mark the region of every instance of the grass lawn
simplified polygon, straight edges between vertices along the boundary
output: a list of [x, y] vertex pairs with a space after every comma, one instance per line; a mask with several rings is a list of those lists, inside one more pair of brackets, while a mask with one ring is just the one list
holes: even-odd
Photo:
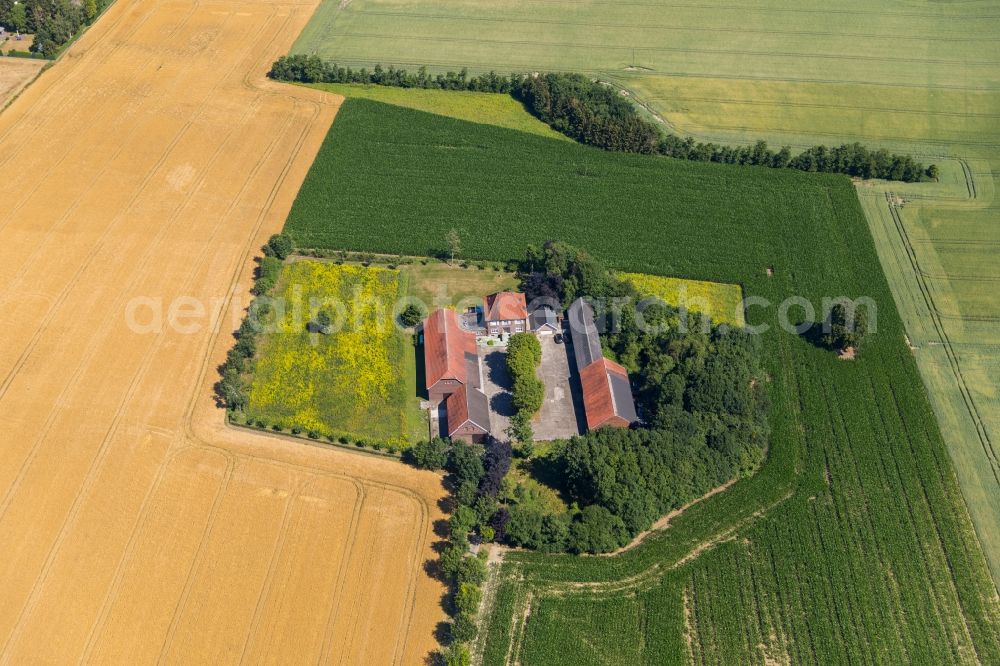
[[[305, 260], [286, 264], [274, 294], [277, 300], [272, 318], [273, 330], [262, 334], [249, 393], [248, 421], [327, 436], [366, 439], [403, 448], [408, 442], [427, 437], [426, 417], [417, 400], [415, 351], [409, 336], [397, 329], [390, 312], [402, 289], [398, 271]], [[334, 313], [334, 332], [326, 335], [308, 330], [320, 307]]]
[[678, 307], [682, 306], [692, 311], [701, 313], [711, 318], [713, 322], [741, 326], [745, 325], [742, 291], [739, 285], [635, 273], [623, 273], [619, 276], [631, 283], [643, 296], [659, 298], [668, 304]]
[[517, 289], [518, 283], [514, 275], [503, 271], [496, 271], [491, 268], [479, 269], [473, 265], [467, 268], [431, 260], [426, 265], [417, 263], [404, 266], [400, 269], [407, 279], [407, 295], [418, 299], [426, 305], [430, 311], [443, 307], [448, 307], [461, 311], [470, 306], [482, 305], [484, 296], [499, 291]]
[[406, 89], [383, 86], [355, 84], [327, 84], [309, 84], [314, 88], [338, 94], [348, 98], [368, 99], [463, 120], [502, 127], [567, 141], [571, 140], [525, 111], [522, 104], [507, 94], [481, 92], [426, 89]]
[[[326, 247], [411, 255], [439, 253], [448, 228], [459, 228], [465, 257], [502, 261], [522, 256], [526, 244], [554, 238], [582, 246], [617, 270], [731, 283], [776, 305], [750, 309], [747, 324], [768, 324], [760, 340], [768, 373], [771, 435], [767, 460], [758, 474], [696, 505], [672, 521], [670, 528], [620, 556], [601, 558], [511, 552], [504, 563], [495, 609], [481, 632], [484, 663], [561, 663], [567, 645], [578, 663], [607, 663], [628, 644], [628, 663], [682, 663], [689, 658], [680, 646], [694, 645], [702, 663], [899, 663], [1000, 662], [1000, 604], [880, 263], [856, 191], [846, 177], [615, 154], [500, 128], [354, 99], [343, 105], [293, 208], [286, 229], [298, 240]], [[818, 306], [824, 297], [871, 297], [878, 306], [878, 321], [856, 361], [847, 362], [778, 327], [778, 303], [794, 296]], [[599, 599], [608, 612], [594, 616], [593, 600]]]

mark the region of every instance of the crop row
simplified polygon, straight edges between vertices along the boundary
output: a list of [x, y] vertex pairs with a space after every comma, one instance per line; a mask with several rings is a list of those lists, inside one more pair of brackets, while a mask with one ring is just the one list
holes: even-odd
[[[521, 663], [615, 663], [661, 663], [683, 653], [705, 663], [760, 663], [787, 658], [796, 663], [1000, 663], [1000, 608], [957, 484], [852, 186], [846, 178], [692, 163], [617, 154], [354, 99], [343, 106], [296, 203], [287, 228], [300, 244], [390, 253], [430, 254], [443, 248], [448, 229], [459, 228], [467, 258], [503, 261], [521, 255], [526, 244], [555, 238], [584, 247], [617, 269], [732, 283], [776, 305], [750, 308], [747, 323], [771, 325], [764, 334], [772, 431], [767, 461], [756, 475], [693, 507], [639, 546], [611, 558], [514, 552], [504, 565], [493, 616], [483, 623], [483, 662], [504, 663], [512, 652]], [[778, 327], [778, 303], [795, 296], [818, 307], [823, 297], [871, 297], [878, 317], [857, 361], [845, 361]]]

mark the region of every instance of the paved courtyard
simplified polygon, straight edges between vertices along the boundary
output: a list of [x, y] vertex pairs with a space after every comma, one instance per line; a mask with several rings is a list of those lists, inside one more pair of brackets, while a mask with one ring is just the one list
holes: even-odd
[[539, 337], [542, 349], [542, 361], [538, 375], [545, 385], [545, 402], [533, 424], [536, 441], [546, 441], [571, 437], [583, 433], [581, 426], [585, 423], [582, 411], [582, 399], [579, 392], [578, 380], [571, 376], [572, 350], [571, 344], [568, 340], [558, 345], [552, 335], [544, 335]]
[[479, 353], [482, 360], [483, 376], [483, 391], [487, 396], [491, 408], [490, 421], [490, 432], [498, 439], [508, 439], [506, 431], [510, 423], [510, 418], [514, 413], [511, 393], [512, 381], [506, 362], [506, 352], [504, 348], [492, 347], [479, 347]]
[[[572, 348], [569, 342], [556, 344], [552, 335], [539, 337], [542, 349], [542, 361], [537, 374], [545, 385], [545, 400], [542, 408], [532, 424], [537, 442], [571, 437], [582, 433], [585, 421], [582, 411], [582, 402], [577, 378], [571, 376]], [[512, 381], [506, 362], [506, 349], [501, 347], [479, 347], [479, 353], [482, 360], [484, 385], [483, 390], [489, 400], [491, 411], [491, 433], [499, 439], [507, 439], [506, 431], [514, 412], [511, 393]]]

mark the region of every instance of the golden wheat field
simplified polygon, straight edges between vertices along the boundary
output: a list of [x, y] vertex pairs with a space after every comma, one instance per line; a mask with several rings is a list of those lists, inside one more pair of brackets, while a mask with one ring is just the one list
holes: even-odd
[[0, 360], [0, 646], [0, 663], [421, 663], [434, 644], [443, 587], [425, 574], [442, 490], [439, 478], [384, 460], [230, 429], [211, 398], [216, 368], [232, 343], [233, 317], [246, 302], [254, 252], [278, 228], [337, 110], [337, 97], [270, 84], [263, 78], [271, 60], [288, 50], [316, 3], [119, 0], [92, 29], [0, 115]]
[[20, 58], [5, 57], [0, 59], [0, 110], [12, 99], [37, 75], [44, 65], [46, 61]]

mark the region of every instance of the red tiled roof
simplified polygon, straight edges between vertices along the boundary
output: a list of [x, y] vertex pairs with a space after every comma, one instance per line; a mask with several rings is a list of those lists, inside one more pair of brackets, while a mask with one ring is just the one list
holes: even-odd
[[616, 425], [627, 426], [634, 418], [634, 406], [631, 396], [618, 396], [618, 402], [627, 400], [629, 404], [617, 404], [611, 375], [617, 375], [619, 381], [624, 381], [627, 388], [628, 377], [627, 372], [621, 365], [603, 357], [586, 366], [580, 373], [584, 406], [588, 429], [592, 430], [603, 425]]
[[525, 294], [516, 292], [505, 291], [485, 296], [485, 317], [487, 321], [510, 320], [522, 320], [528, 317]]
[[439, 309], [428, 316], [424, 323], [424, 347], [426, 384], [428, 389], [442, 379], [453, 379], [464, 383], [467, 378], [466, 354], [476, 354], [475, 334], [461, 328], [455, 311], [448, 309]]
[[489, 431], [488, 414], [488, 402], [484, 394], [477, 389], [462, 385], [447, 397], [445, 401], [448, 437], [452, 436], [459, 429], [467, 423], [471, 423], [485, 434]]

